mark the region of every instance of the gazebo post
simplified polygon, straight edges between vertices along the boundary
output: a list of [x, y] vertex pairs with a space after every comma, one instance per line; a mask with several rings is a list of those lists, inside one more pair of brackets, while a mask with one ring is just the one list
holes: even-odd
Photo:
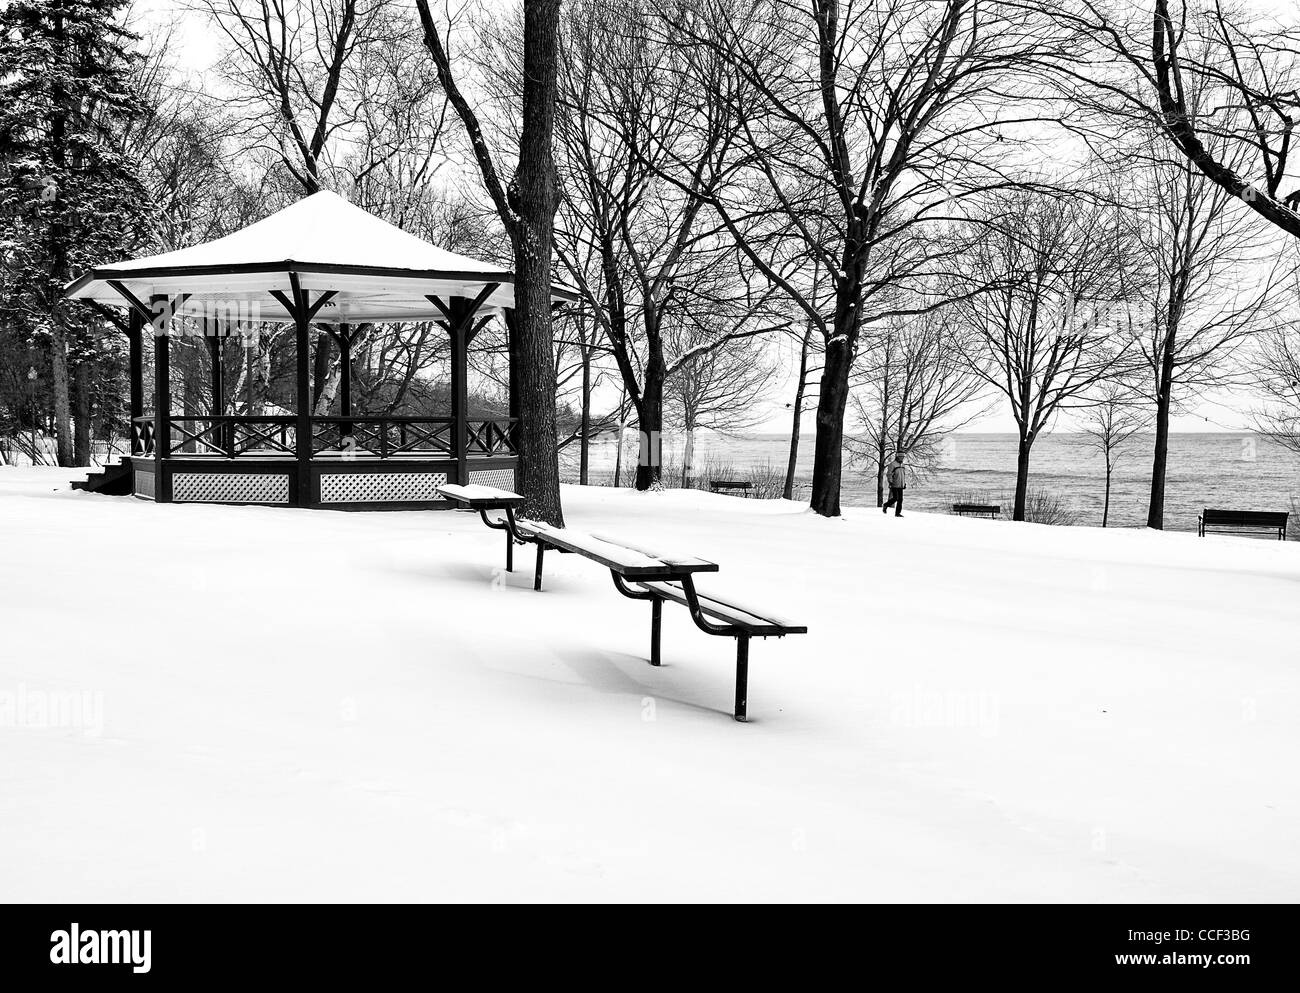
[[226, 341], [221, 336], [221, 325], [214, 321], [207, 328], [213, 332], [208, 337], [208, 354], [212, 356], [212, 417], [219, 417], [226, 412], [226, 384], [225, 351], [221, 343]]
[[[468, 418], [467, 414], [468, 404], [468, 330], [466, 323], [459, 321], [449, 327], [452, 353], [451, 370], [452, 453], [457, 465], [457, 483], [463, 485], [468, 484], [468, 463], [467, 448]], [[453, 306], [464, 303], [463, 298], [453, 298], [451, 302]]]
[[350, 324], [340, 324], [338, 333], [336, 337], [340, 350], [340, 407], [341, 417], [352, 417], [352, 371], [351, 364], [352, 330]]
[[139, 429], [135, 419], [142, 417], [144, 412], [143, 381], [143, 338], [144, 316], [133, 307], [129, 307], [128, 313], [129, 370], [130, 390], [129, 408], [130, 414], [130, 434], [132, 441], [132, 454], [142, 454], [137, 449]]
[[154, 349], [155, 409], [154, 444], [155, 478], [155, 503], [171, 503], [171, 483], [166, 462], [170, 449], [171, 418], [170, 413], [170, 355], [168, 330], [172, 314], [171, 300], [165, 295], [150, 296], [150, 310], [153, 315]]
[[234, 456], [233, 446], [234, 426], [219, 419], [226, 413], [226, 372], [225, 337], [221, 333], [221, 321], [213, 320], [211, 326], [204, 322], [206, 331], [211, 330], [212, 334], [208, 339], [208, 354], [212, 360], [212, 412], [214, 432], [217, 436], [217, 446], [233, 460]]
[[338, 293], [333, 289], [318, 294], [314, 303], [309, 301], [309, 293], [302, 289], [297, 271], [289, 271], [290, 296], [279, 290], [271, 290], [272, 297], [278, 301], [294, 322], [296, 334], [296, 410], [295, 414], [296, 504], [300, 506], [313, 506], [311, 487], [312, 429], [310, 366], [310, 331], [312, 322], [318, 312]]
[[310, 466], [312, 445], [310, 371], [310, 324], [306, 296], [302, 291], [296, 274], [291, 272], [290, 277], [295, 306], [293, 315], [296, 333], [296, 350], [295, 457], [297, 461], [297, 502], [301, 507], [310, 504]]
[[474, 337], [487, 321], [487, 317], [475, 321], [478, 311], [500, 284], [488, 282], [473, 299], [456, 296], [445, 302], [435, 294], [427, 297], [441, 312], [444, 318], [440, 323], [449, 334], [452, 348], [451, 375], [452, 438], [451, 453], [457, 465], [457, 484], [464, 485], [469, 483], [468, 456], [468, 348]]

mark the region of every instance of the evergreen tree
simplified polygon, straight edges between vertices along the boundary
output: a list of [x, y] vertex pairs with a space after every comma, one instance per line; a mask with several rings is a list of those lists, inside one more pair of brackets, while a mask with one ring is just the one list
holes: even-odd
[[144, 109], [131, 73], [139, 57], [131, 49], [138, 38], [120, 24], [124, 0], [14, 0], [0, 13], [0, 167], [0, 252], [3, 256], [0, 335], [20, 336], [47, 352], [59, 465], [88, 465], [91, 453], [91, 421], [100, 375], [116, 364], [113, 343], [102, 335], [103, 320], [91, 308], [63, 301], [62, 286], [86, 268], [126, 256], [144, 239], [146, 202], [134, 165], [121, 151], [123, 127]]

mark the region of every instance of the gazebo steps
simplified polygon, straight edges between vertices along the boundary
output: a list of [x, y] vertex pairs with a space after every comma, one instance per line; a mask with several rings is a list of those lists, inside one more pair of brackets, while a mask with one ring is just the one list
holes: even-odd
[[132, 491], [132, 470], [130, 464], [123, 459], [103, 466], [100, 470], [88, 474], [85, 479], [72, 481], [71, 485], [72, 489], [111, 495], [129, 495]]

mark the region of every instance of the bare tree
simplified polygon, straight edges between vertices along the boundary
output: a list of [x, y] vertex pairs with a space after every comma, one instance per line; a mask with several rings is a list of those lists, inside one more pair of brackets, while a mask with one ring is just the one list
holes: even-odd
[[[1018, 126], [1039, 115], [1030, 81], [1046, 54], [1059, 52], [1062, 37], [1048, 17], [1000, 2], [889, 0], [861, 5], [828, 0], [712, 0], [673, 5], [666, 16], [674, 32], [687, 44], [728, 66], [727, 97], [743, 129], [727, 152], [727, 185], [715, 192], [697, 191], [754, 266], [817, 326], [825, 354], [818, 399], [811, 505], [819, 515], [838, 516], [845, 413], [861, 334], [890, 314], [907, 312], [895, 301], [900, 287], [921, 284], [944, 267], [958, 247], [938, 235], [961, 201], [978, 191], [1009, 182], [1001, 172], [1015, 156]], [[809, 270], [818, 261], [834, 305], [821, 308]]]
[[440, 84], [465, 129], [481, 178], [514, 250], [515, 304], [511, 325], [510, 358], [521, 394], [520, 477], [525, 513], [556, 526], [563, 526], [556, 447], [555, 366], [551, 306], [552, 288], [553, 222], [558, 203], [557, 180], [553, 151], [558, 64], [559, 0], [528, 0], [524, 1], [522, 111], [517, 166], [508, 185], [503, 184], [496, 157], [487, 142], [476, 112], [460, 89], [439, 27], [426, 0], [416, 0], [426, 45], [437, 69]]
[[[1239, 198], [1278, 230], [1300, 238], [1300, 189], [1286, 190], [1297, 183], [1291, 157], [1300, 121], [1300, 29], [1294, 8], [1268, 16], [1253, 9], [1216, 0], [1148, 0], [1140, 5], [1114, 0], [1076, 0], [1058, 7], [1058, 18], [1090, 36], [1106, 58], [1061, 62], [1060, 73], [1109, 95], [1118, 110], [1157, 127], [1187, 161], [1230, 196]], [[1112, 71], [1118, 62], [1137, 71], [1136, 86], [1129, 74]], [[1208, 92], [1214, 96], [1198, 105], [1197, 98]]]
[[[667, 328], [687, 310], [711, 310], [747, 292], [743, 281], [718, 279], [719, 270], [729, 272], [731, 250], [701, 206], [722, 180], [722, 154], [741, 126], [725, 101], [716, 57], [690, 62], [691, 53], [661, 35], [649, 0], [617, 5], [580, 0], [569, 7], [559, 123], [562, 179], [556, 250], [567, 276], [584, 295], [599, 323], [637, 419], [644, 452], [635, 477], [638, 489], [650, 487], [659, 479], [658, 440], [664, 421], [665, 387], [673, 360], [666, 343]], [[722, 332], [710, 345], [723, 348], [730, 332]]]
[[1102, 527], [1107, 527], [1111, 500], [1112, 480], [1115, 466], [1125, 453], [1125, 447], [1134, 435], [1149, 428], [1153, 413], [1144, 406], [1144, 397], [1129, 384], [1117, 381], [1108, 381], [1100, 384], [1094, 396], [1092, 405], [1085, 409], [1082, 430], [1091, 446], [1104, 457], [1105, 481]]
[[978, 399], [987, 389], [985, 379], [966, 360], [976, 343], [970, 325], [951, 309], [907, 318], [892, 318], [871, 340], [864, 352], [853, 402], [859, 436], [846, 442], [854, 462], [872, 467], [876, 481], [877, 507], [884, 504], [884, 475], [891, 453], [906, 453], [911, 471], [918, 471], [936, 460], [941, 439], [985, 412]]
[[[1252, 364], [1253, 380], [1263, 394], [1264, 405], [1253, 413], [1255, 431], [1292, 452], [1300, 454], [1300, 327], [1295, 318], [1277, 323], [1260, 334]], [[1300, 304], [1300, 273], [1294, 272], [1287, 294], [1288, 310], [1293, 313]]]
[[979, 287], [994, 287], [973, 298], [965, 311], [974, 337], [967, 354], [970, 368], [1007, 399], [1018, 430], [1017, 473], [1013, 520], [1024, 521], [1031, 451], [1034, 441], [1062, 409], [1087, 405], [1090, 392], [1105, 378], [1114, 375], [1133, 344], [1124, 292], [1132, 248], [1114, 210], [1084, 198], [1068, 199], [1017, 192], [994, 197], [983, 219], [985, 231], [967, 262], [968, 278]]
[[722, 345], [716, 345], [717, 330], [704, 321], [674, 325], [669, 331], [668, 337], [678, 358], [669, 372], [667, 388], [669, 420], [684, 431], [681, 487], [689, 487], [694, 467], [697, 431], [702, 429], [724, 434], [740, 432], [762, 422], [765, 414], [758, 402], [776, 372], [761, 338], [724, 336]]
[[792, 411], [790, 436], [786, 470], [782, 494], [784, 499], [793, 500], [800, 445], [803, 413], [808, 402], [816, 398], [808, 396], [811, 378], [821, 370], [814, 363], [818, 357], [815, 348], [818, 342], [817, 329], [813, 322], [805, 318], [800, 333], [788, 335], [794, 339], [798, 349], [798, 357], [796, 365], [794, 400], [786, 406]]
[[228, 49], [220, 65], [232, 90], [231, 108], [245, 120], [244, 133], [249, 149], [269, 152], [308, 194], [323, 189], [335, 139], [354, 125], [364, 106], [365, 78], [357, 73], [360, 53], [368, 46], [386, 41], [394, 26], [386, 16], [385, 0], [196, 0], [197, 9], [206, 11], [226, 38]]
[[1128, 162], [1137, 165], [1123, 176], [1130, 186], [1135, 241], [1150, 279], [1138, 292], [1145, 312], [1137, 348], [1146, 368], [1145, 392], [1154, 409], [1154, 447], [1147, 526], [1163, 528], [1170, 414], [1205, 389], [1231, 385], [1241, 378], [1231, 359], [1275, 309], [1279, 266], [1247, 213], [1231, 195], [1181, 158], [1170, 158], [1160, 137], [1129, 150]]
[[579, 448], [578, 458], [579, 484], [588, 486], [590, 479], [590, 443], [592, 438], [617, 426], [620, 418], [617, 410], [596, 414], [593, 409], [595, 392], [606, 378], [606, 369], [602, 360], [607, 358], [610, 351], [599, 330], [599, 324], [585, 305], [566, 309], [559, 317], [556, 343], [557, 397], [563, 409], [569, 396], [576, 397], [577, 407], [576, 416], [561, 418], [561, 436], [557, 446], [561, 451], [576, 442]]

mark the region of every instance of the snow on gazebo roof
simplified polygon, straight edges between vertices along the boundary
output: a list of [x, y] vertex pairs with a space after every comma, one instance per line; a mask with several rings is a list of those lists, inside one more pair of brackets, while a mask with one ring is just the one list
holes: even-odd
[[[286, 320], [290, 317], [271, 291], [281, 291], [292, 299], [290, 272], [313, 297], [324, 291], [336, 291], [315, 319], [327, 323], [436, 319], [443, 315], [427, 296], [474, 298], [490, 284], [499, 284], [483, 302], [480, 312], [513, 306], [513, 272], [439, 248], [369, 213], [331, 192], [321, 191], [226, 237], [185, 249], [91, 269], [64, 288], [67, 298], [127, 307], [128, 300], [118, 287], [146, 305], [152, 295], [190, 295], [177, 314], [192, 316], [244, 315], [246, 320]], [[553, 284], [552, 295], [555, 300], [577, 300], [574, 291]]]

